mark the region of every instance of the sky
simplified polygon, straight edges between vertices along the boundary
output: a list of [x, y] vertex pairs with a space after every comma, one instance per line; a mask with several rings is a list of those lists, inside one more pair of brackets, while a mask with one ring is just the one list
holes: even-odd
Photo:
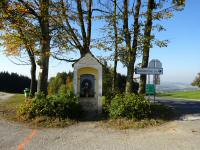
[[[162, 21], [162, 23], [167, 30], [157, 35], [161, 39], [168, 39], [170, 42], [166, 48], [153, 47], [150, 51], [150, 59], [158, 59], [162, 62], [164, 73], [161, 77], [161, 82], [174, 82], [191, 83], [192, 81], [200, 70], [200, 15], [199, 11], [200, 7], [200, 1], [194, 0], [187, 0], [185, 9], [183, 11], [175, 13], [174, 17], [168, 20]], [[28, 76], [30, 76], [30, 66], [18, 65], [13, 64], [6, 56], [0, 53], [0, 71], [16, 72], [16, 73]], [[59, 72], [63, 72], [74, 71], [70, 63], [58, 61], [51, 59], [50, 62], [49, 73], [49, 77], [55, 76]], [[124, 68], [122, 64], [118, 64], [118, 72], [123, 73], [121, 74], [126, 74], [126, 68]], [[94, 52], [95, 55], [106, 55], [105, 52]], [[139, 59], [136, 64], [141, 61]]]

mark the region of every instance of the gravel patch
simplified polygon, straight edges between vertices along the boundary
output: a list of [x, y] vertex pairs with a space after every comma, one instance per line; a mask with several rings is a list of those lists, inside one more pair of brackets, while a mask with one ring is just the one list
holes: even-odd
[[[158, 127], [154, 127], [145, 129], [139, 129], [119, 130], [101, 127], [98, 122], [82, 122], [72, 126], [66, 128], [48, 129], [37, 129], [37, 134], [32, 138], [30, 142], [25, 145], [24, 150], [33, 150], [37, 149], [48, 150], [109, 150], [173, 150], [200, 150], [200, 125], [200, 120], [196, 120], [194, 121], [174, 121]], [[0, 120], [0, 140], [1, 150], [8, 150], [16, 148], [20, 142], [22, 142], [24, 138], [30, 134], [31, 129], [18, 124], [15, 124]]]

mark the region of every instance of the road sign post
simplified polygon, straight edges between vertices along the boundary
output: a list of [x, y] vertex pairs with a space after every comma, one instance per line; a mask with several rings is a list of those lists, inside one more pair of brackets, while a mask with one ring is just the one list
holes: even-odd
[[158, 75], [163, 74], [163, 68], [141, 68], [137, 67], [135, 70], [135, 73], [138, 74], [152, 75]]
[[146, 87], [146, 93], [149, 95], [154, 95], [155, 93], [155, 85], [153, 84], [147, 84]]
[[[164, 74], [163, 73], [162, 63], [157, 59], [152, 59], [149, 63], [147, 68], [138, 68], [140, 67], [135, 68], [135, 74], [149, 75], [148, 76], [148, 84], [146, 86], [146, 94], [148, 95], [152, 95], [153, 93], [154, 97], [154, 101], [155, 103], [156, 89], [156, 84], [160, 84], [160, 75]], [[150, 84], [150, 75], [153, 75], [153, 84]]]

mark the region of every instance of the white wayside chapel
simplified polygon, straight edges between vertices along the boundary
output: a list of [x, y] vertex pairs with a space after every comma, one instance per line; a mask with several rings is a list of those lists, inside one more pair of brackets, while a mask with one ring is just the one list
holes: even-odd
[[101, 101], [102, 95], [102, 65], [98, 60], [98, 59], [94, 57], [91, 53], [87, 53], [84, 57], [80, 58], [78, 61], [73, 64], [74, 69], [73, 76], [73, 85], [75, 94], [80, 98], [80, 103], [85, 111], [89, 112], [93, 112], [100, 113], [102, 112], [102, 99]]

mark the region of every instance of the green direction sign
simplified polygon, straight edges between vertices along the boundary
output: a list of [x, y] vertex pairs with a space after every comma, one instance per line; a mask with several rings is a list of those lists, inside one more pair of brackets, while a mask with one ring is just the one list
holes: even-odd
[[155, 93], [155, 85], [153, 84], [147, 84], [146, 87], [146, 94], [149, 95], [154, 95]]

